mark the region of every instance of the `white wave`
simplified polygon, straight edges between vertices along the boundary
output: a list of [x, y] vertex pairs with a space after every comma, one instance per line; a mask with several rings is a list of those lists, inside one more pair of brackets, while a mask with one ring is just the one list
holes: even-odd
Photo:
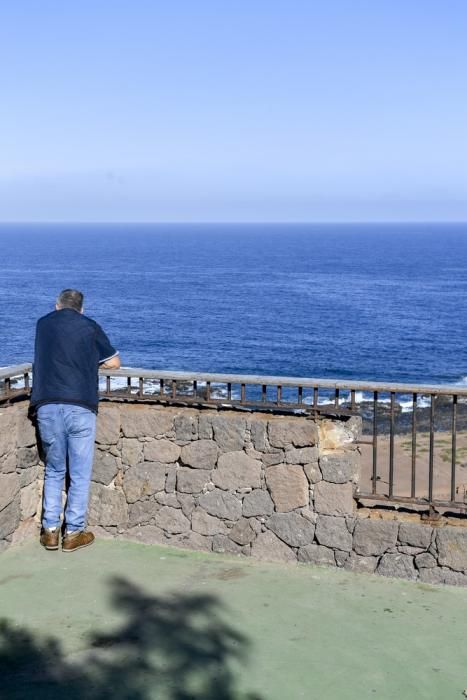
[[[398, 395], [395, 399], [395, 405], [400, 407], [402, 413], [412, 412], [413, 408], [413, 400], [412, 395]], [[364, 404], [373, 404], [373, 394], [370, 392], [359, 391], [355, 393], [355, 404], [359, 405]], [[335, 398], [332, 391], [326, 396], [320, 396], [318, 400], [318, 406], [335, 405]], [[419, 395], [417, 398], [417, 408], [426, 408], [430, 406], [430, 396]], [[350, 392], [345, 392], [339, 396], [339, 406], [346, 405], [350, 405], [351, 401]], [[378, 397], [378, 405], [384, 405], [389, 406], [391, 403], [391, 397]], [[314, 401], [312, 396], [308, 396], [304, 398], [304, 403], [308, 405], [313, 405]]]
[[[401, 400], [398, 402], [401, 408], [401, 412], [404, 413], [412, 412], [413, 408], [413, 402], [412, 398], [404, 400]], [[417, 396], [417, 408], [428, 408], [431, 404], [431, 400], [429, 396], [422, 396]]]

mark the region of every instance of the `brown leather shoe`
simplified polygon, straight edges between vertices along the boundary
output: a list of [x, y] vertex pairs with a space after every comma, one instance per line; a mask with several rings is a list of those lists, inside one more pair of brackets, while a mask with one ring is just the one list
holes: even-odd
[[40, 544], [48, 550], [58, 550], [59, 546], [59, 537], [60, 531], [58, 527], [54, 530], [43, 528], [40, 537]]
[[95, 538], [94, 534], [88, 531], [78, 531], [71, 534], [65, 535], [62, 541], [62, 552], [71, 552], [76, 550], [90, 545], [94, 542]]

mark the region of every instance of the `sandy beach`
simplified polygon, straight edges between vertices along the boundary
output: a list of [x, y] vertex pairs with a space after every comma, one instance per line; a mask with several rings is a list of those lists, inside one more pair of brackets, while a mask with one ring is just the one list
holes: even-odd
[[[451, 434], [447, 432], [436, 432], [434, 442], [434, 484], [433, 489], [435, 498], [441, 500], [450, 500], [450, 494], [452, 453], [451, 448]], [[410, 496], [412, 467], [412, 440], [410, 434], [394, 436], [394, 495]], [[418, 433], [417, 438], [416, 463], [416, 497], [425, 498], [428, 493], [429, 455], [429, 433]], [[456, 466], [456, 500], [467, 503], [467, 431], [462, 431], [457, 433]], [[378, 485], [377, 492], [384, 495], [388, 494], [390, 438], [386, 435], [378, 437], [377, 464]], [[362, 456], [362, 465], [360, 483], [360, 491], [371, 492], [373, 461], [373, 450], [371, 444], [361, 444], [359, 448]], [[363, 436], [362, 441], [372, 440], [370, 436]]]

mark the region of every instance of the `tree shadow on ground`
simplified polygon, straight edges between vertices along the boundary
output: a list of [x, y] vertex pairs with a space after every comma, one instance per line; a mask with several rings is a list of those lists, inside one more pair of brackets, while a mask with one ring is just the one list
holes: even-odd
[[[111, 580], [111, 599], [113, 607], [124, 615], [123, 623], [108, 632], [91, 631], [87, 637], [84, 651], [67, 656], [59, 638], [40, 635], [4, 620], [0, 622], [0, 699], [5, 700], [20, 700], [24, 698], [39, 700], [147, 700], [261, 700], [260, 695], [237, 692], [232, 665], [246, 663], [250, 646], [247, 638], [226, 620], [227, 614], [218, 599], [211, 595], [191, 595], [178, 593], [157, 597], [149, 595], [136, 585], [122, 578]], [[53, 601], [45, 599], [44, 604], [53, 606]]]

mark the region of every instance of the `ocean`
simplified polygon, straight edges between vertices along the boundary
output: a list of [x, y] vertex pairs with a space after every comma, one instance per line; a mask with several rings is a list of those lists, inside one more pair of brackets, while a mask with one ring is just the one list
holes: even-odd
[[362, 380], [467, 384], [467, 224], [398, 224], [228, 225], [224, 224], [166, 225], [109, 224], [105, 225], [0, 225], [1, 263], [0, 267], [1, 321], [0, 366], [32, 361], [35, 321], [52, 309], [58, 292], [65, 287], [76, 287], [85, 293], [85, 312], [103, 326], [126, 366], [175, 370], [265, 374]]

